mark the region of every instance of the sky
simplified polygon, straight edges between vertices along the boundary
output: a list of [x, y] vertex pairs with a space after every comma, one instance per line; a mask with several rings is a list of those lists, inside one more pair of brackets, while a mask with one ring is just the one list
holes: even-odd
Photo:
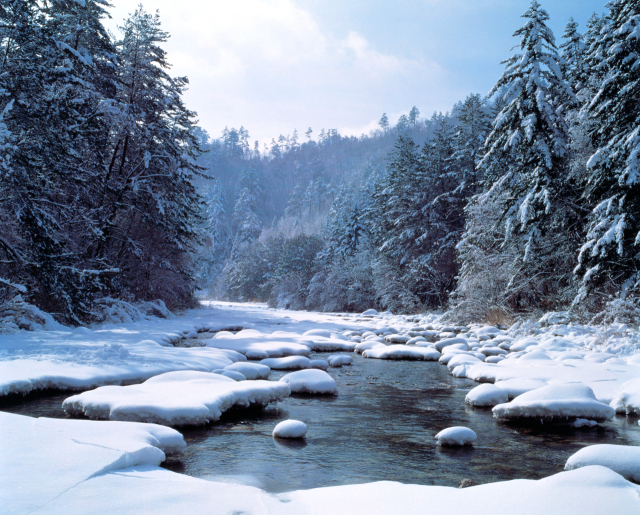
[[[471, 93], [487, 94], [504, 69], [500, 62], [510, 56], [517, 41], [511, 34], [525, 23], [521, 16], [530, 4], [530, 0], [148, 0], [142, 4], [147, 11], [159, 10], [163, 29], [172, 36], [165, 45], [174, 76], [187, 76], [191, 82], [185, 98], [188, 107], [197, 112], [200, 124], [213, 137], [219, 137], [225, 127], [243, 127], [249, 131], [251, 141], [259, 140], [261, 146], [280, 134], [292, 134], [296, 128], [301, 137], [310, 126], [314, 137], [323, 129], [336, 128], [343, 135], [360, 135], [376, 128], [383, 111], [393, 123], [415, 105], [426, 118], [434, 112], [444, 112]], [[567, 22], [572, 16], [584, 31], [586, 19], [594, 12], [603, 13], [606, 0], [539, 0], [550, 16], [549, 24], [559, 44]], [[133, 0], [110, 0], [112, 19], [105, 24], [117, 34], [117, 26], [137, 6]]]

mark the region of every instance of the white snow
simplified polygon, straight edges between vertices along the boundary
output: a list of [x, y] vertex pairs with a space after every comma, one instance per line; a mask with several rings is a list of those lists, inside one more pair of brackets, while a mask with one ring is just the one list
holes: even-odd
[[311, 359], [301, 356], [290, 356], [283, 358], [270, 358], [262, 360], [259, 364], [265, 365], [274, 370], [293, 370], [306, 369], [311, 367]]
[[611, 402], [611, 406], [619, 413], [633, 414], [640, 415], [640, 378], [633, 379], [621, 385], [615, 397]]
[[439, 341], [435, 343], [435, 347], [438, 351], [442, 352], [444, 348], [450, 345], [459, 344], [468, 344], [467, 339], [459, 337], [455, 337], [453, 338], [447, 338]]
[[261, 364], [244, 362], [239, 362], [226, 366], [223, 370], [238, 372], [245, 376], [247, 380], [264, 379], [268, 379], [271, 371], [270, 367]]
[[128, 421], [150, 422], [168, 425], [202, 424], [218, 420], [223, 412], [234, 406], [246, 407], [253, 404], [264, 405], [282, 400], [290, 395], [290, 388], [286, 383], [267, 381], [246, 381], [238, 382], [224, 376], [204, 372], [182, 371], [163, 374], [152, 378], [139, 385], [121, 386], [105, 386], [70, 397], [63, 402], [63, 408], [68, 414], [77, 415], [83, 414], [89, 418]]
[[330, 394], [337, 394], [337, 388], [335, 380], [327, 373], [322, 370], [314, 369], [296, 371], [285, 375], [279, 380], [289, 385], [292, 393]]
[[40, 419], [0, 413], [0, 443], [3, 457], [0, 469], [0, 495], [4, 511], [17, 514], [38, 513], [45, 514], [78, 513], [80, 506], [82, 513], [132, 515], [147, 513], [170, 515], [180, 512], [196, 515], [215, 513], [244, 513], [288, 515], [376, 515], [424, 513], [425, 505], [432, 515], [464, 515], [470, 513], [481, 515], [534, 515], [557, 513], [564, 515], [634, 515], [640, 512], [640, 489], [611, 470], [600, 466], [590, 466], [558, 474], [538, 481], [520, 480], [493, 483], [464, 489], [383, 482], [305, 490], [273, 495], [254, 487], [201, 480], [157, 467], [169, 447], [180, 450], [181, 435], [171, 429], [147, 424]]
[[326, 358], [326, 360], [331, 367], [340, 367], [346, 365], [351, 365], [353, 360], [352, 356], [344, 355], [331, 355]]
[[471, 445], [477, 438], [476, 432], [468, 428], [460, 426], [455, 426], [442, 430], [435, 436], [438, 445], [451, 446], [456, 446]]
[[567, 461], [565, 465], [565, 470], [572, 470], [592, 465], [600, 465], [608, 468], [619, 474], [629, 480], [640, 482], [640, 447], [632, 446], [605, 444], [598, 444], [586, 447], [573, 454]]
[[505, 403], [507, 402], [509, 398], [507, 392], [498, 386], [491, 384], [482, 384], [471, 390], [465, 397], [465, 402], [473, 406], [490, 406], [492, 407], [498, 404]]
[[541, 387], [546, 385], [546, 383], [542, 381], [533, 379], [511, 379], [509, 380], [504, 380], [496, 381], [494, 384], [507, 392], [509, 399], [512, 399], [524, 393]]
[[368, 358], [394, 360], [417, 360], [436, 361], [440, 358], [440, 353], [431, 347], [408, 347], [402, 344], [396, 344], [383, 347], [377, 347], [366, 350], [362, 353], [363, 357]]
[[281, 422], [277, 424], [273, 431], [273, 436], [277, 438], [296, 439], [305, 437], [307, 432], [307, 428], [306, 424], [300, 421], [290, 419]]
[[322, 370], [326, 370], [329, 368], [329, 364], [325, 360], [319, 359], [312, 359], [314, 360], [310, 360], [310, 367], [313, 368]]
[[496, 405], [493, 409], [494, 416], [499, 419], [510, 419], [523, 418], [546, 419], [586, 418], [597, 420], [610, 420], [615, 413], [613, 408], [596, 400], [593, 390], [587, 386], [579, 384], [561, 384], [559, 385], [549, 385], [524, 393], [508, 403]]

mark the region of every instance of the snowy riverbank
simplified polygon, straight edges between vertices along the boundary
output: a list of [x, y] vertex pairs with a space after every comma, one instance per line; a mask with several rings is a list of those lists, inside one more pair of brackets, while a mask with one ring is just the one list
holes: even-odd
[[[214, 303], [177, 318], [73, 330], [62, 328], [0, 336], [0, 385], [3, 395], [43, 388], [87, 389], [106, 384], [136, 383], [165, 372], [183, 370], [219, 373], [236, 362], [235, 371], [251, 356], [255, 360], [291, 355], [303, 358], [315, 350], [348, 352], [387, 348], [387, 359], [421, 359], [425, 351], [448, 363], [451, 375], [502, 384], [508, 400], [530, 390], [537, 416], [558, 409], [571, 422], [580, 415], [563, 411], [563, 392], [570, 391], [574, 411], [582, 401], [573, 397], [590, 388], [594, 395], [587, 404], [606, 420], [610, 403], [620, 414], [628, 412], [630, 420], [637, 421], [640, 369], [636, 333], [621, 326], [602, 328], [573, 327], [560, 325], [507, 331], [484, 327], [443, 327], [436, 316], [348, 315], [343, 316], [271, 310], [263, 306]], [[0, 497], [10, 513], [111, 513], [170, 512], [180, 509], [195, 513], [420, 513], [428, 506], [433, 513], [477, 512], [482, 513], [637, 513], [640, 509], [640, 488], [605, 467], [591, 467], [588, 459], [574, 460], [581, 468], [537, 481], [523, 480], [501, 482], [464, 489], [385, 482], [298, 491], [272, 495], [251, 486], [205, 481], [158, 468], [166, 454], [182, 452], [185, 443], [179, 431], [151, 424], [102, 421], [35, 419], [0, 412]], [[248, 404], [265, 376], [256, 377], [238, 390], [230, 379], [204, 382], [224, 385], [225, 392], [239, 390], [238, 402]], [[167, 409], [183, 415], [216, 395], [200, 399], [191, 394], [183, 407], [176, 395]], [[159, 402], [149, 387], [134, 398], [148, 409]], [[521, 399], [516, 411], [499, 394], [495, 403], [502, 402], [496, 413], [527, 411]], [[284, 381], [275, 396], [257, 398], [258, 402], [278, 401], [287, 387]], [[185, 391], [193, 390], [194, 377], [185, 373]], [[598, 459], [615, 470], [615, 459], [606, 457]], [[349, 359], [326, 359], [335, 366]], [[183, 376], [170, 376], [172, 385]], [[381, 357], [377, 351], [369, 359]]]

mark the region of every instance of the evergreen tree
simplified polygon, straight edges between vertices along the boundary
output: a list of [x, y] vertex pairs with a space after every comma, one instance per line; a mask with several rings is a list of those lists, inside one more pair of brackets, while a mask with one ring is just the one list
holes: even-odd
[[565, 32], [562, 37], [566, 40], [559, 46], [562, 50], [561, 55], [564, 60], [561, 64], [561, 68], [564, 76], [573, 90], [577, 92], [582, 88], [585, 79], [584, 66], [585, 45], [583, 41], [583, 36], [577, 31], [578, 23], [571, 17], [565, 28]]
[[389, 127], [389, 120], [385, 112], [382, 116], [381, 118], [378, 123], [378, 124], [381, 128], [383, 131], [387, 131]]
[[604, 79], [594, 98], [584, 110], [594, 120], [592, 138], [597, 150], [588, 163], [590, 174], [587, 190], [588, 197], [595, 205], [585, 242], [581, 249], [576, 272], [582, 276], [583, 287], [579, 298], [583, 298], [595, 288], [622, 289], [623, 296], [630, 292], [637, 292], [639, 281], [640, 256], [638, 252], [640, 217], [640, 131], [638, 127], [640, 87], [640, 43], [638, 36], [640, 29], [640, 0], [614, 0], [608, 4], [610, 11], [590, 52], [592, 56], [600, 55], [602, 60], [598, 65], [599, 71], [604, 74]]
[[[531, 258], [537, 241], [547, 228], [545, 224], [556, 208], [561, 195], [567, 168], [568, 129], [561, 106], [563, 97], [573, 98], [573, 93], [562, 77], [559, 57], [552, 32], [545, 24], [549, 17], [536, 0], [533, 0], [530, 7], [523, 16], [528, 22], [514, 33], [514, 37], [520, 37], [520, 52], [505, 61], [506, 70], [489, 94], [501, 96], [506, 104], [496, 118], [485, 145], [487, 150], [479, 166], [493, 183], [488, 195], [501, 195], [505, 190], [509, 193], [503, 196], [503, 214], [506, 238], [521, 237], [523, 242], [523, 258], [525, 262]], [[505, 175], [499, 176], [493, 166], [496, 162], [504, 162], [504, 156], [507, 152], [513, 156]]]

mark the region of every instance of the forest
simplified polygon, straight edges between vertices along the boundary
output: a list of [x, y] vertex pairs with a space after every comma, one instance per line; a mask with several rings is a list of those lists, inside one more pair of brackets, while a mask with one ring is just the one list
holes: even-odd
[[252, 141], [246, 128], [226, 128], [219, 137], [208, 134], [182, 100], [189, 79], [172, 76], [163, 45], [170, 36], [161, 29], [160, 16], [138, 7], [113, 37], [103, 26], [109, 5], [101, 0], [4, 1], [0, 7], [1, 70], [0, 75], [0, 312], [17, 313], [30, 303], [68, 324], [100, 322], [118, 306], [136, 305], [159, 310], [148, 301], [162, 300], [170, 310], [191, 307], [201, 298], [268, 303], [272, 307], [330, 312], [375, 309], [407, 314], [440, 309], [450, 321], [504, 323], [553, 311], [567, 320], [626, 321], [638, 315], [639, 273], [640, 82], [639, 1], [611, 1], [604, 16], [592, 15], [583, 31], [570, 19], [559, 42], [548, 27], [548, 13], [535, 1], [524, 14], [524, 25], [514, 32], [514, 50], [505, 49], [504, 72], [488, 95], [472, 93], [452, 106], [449, 112], [423, 116], [408, 98], [408, 110], [393, 126], [383, 113], [376, 130], [358, 137], [340, 135], [337, 129], [316, 128], [274, 137], [269, 144]]

